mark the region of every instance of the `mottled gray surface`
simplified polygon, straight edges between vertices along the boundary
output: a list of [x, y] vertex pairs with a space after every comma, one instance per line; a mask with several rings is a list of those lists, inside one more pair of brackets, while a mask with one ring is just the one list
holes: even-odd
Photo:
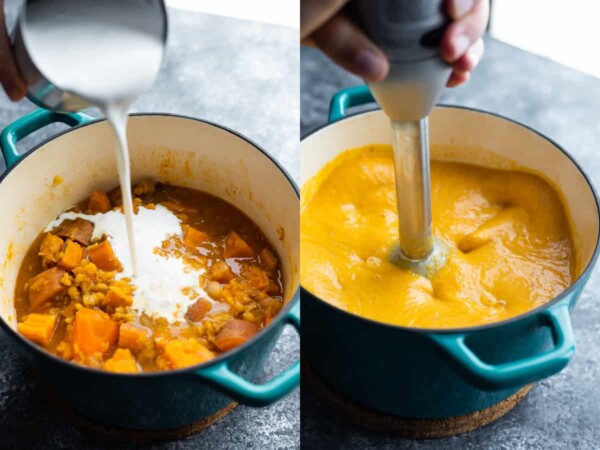
[[[573, 314], [573, 322], [577, 351], [571, 363], [563, 372], [538, 384], [518, 407], [496, 423], [478, 431], [454, 438], [431, 441], [404, 440], [389, 434], [377, 434], [358, 429], [337, 417], [306, 386], [302, 392], [302, 443], [305, 448], [335, 448], [354, 449], [383, 448], [438, 449], [595, 449], [600, 447], [600, 310], [597, 297], [600, 280], [597, 269], [592, 276]], [[581, 163], [597, 188], [600, 184], [600, 80], [494, 40], [488, 40], [485, 58], [466, 86], [447, 91], [441, 102], [480, 108], [504, 115], [533, 127], [561, 144]], [[320, 54], [313, 49], [303, 49], [301, 56], [301, 80], [302, 134], [324, 123], [327, 117], [329, 99], [338, 90], [361, 82], [332, 65]]]
[[[297, 31], [289, 28], [170, 9], [170, 28], [169, 47], [163, 69], [154, 87], [135, 104], [135, 111], [176, 113], [206, 119], [229, 127], [249, 137], [281, 161], [294, 178], [298, 176], [299, 64]], [[24, 362], [16, 356], [7, 337], [0, 334], [0, 448], [47, 449], [64, 448], [108, 448], [111, 443], [74, 425], [70, 419], [58, 413], [55, 407], [47, 404], [42, 388]], [[208, 448], [214, 449], [279, 448], [297, 448], [299, 444], [299, 391], [272, 406], [258, 409], [240, 406], [220, 422], [194, 436], [182, 440], [157, 444], [147, 448], [185, 449]], [[284, 333], [268, 363], [262, 379], [267, 379], [280, 372], [298, 357], [299, 341], [294, 332], [288, 329]], [[28, 101], [11, 104], [2, 91], [0, 95], [0, 129], [35, 108]], [[23, 143], [24, 149], [52, 134], [53, 130], [45, 130]], [[16, 3], [7, 0], [8, 22], [15, 20]]]

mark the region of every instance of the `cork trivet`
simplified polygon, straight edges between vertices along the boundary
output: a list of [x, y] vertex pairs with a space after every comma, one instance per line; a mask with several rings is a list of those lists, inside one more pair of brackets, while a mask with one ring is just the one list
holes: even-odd
[[93, 433], [101, 435], [112, 440], [140, 444], [165, 440], [179, 439], [184, 438], [201, 431], [223, 418], [237, 406], [237, 403], [233, 402], [224, 408], [210, 416], [190, 424], [172, 428], [144, 430], [114, 427], [94, 422], [70, 410], [68, 414], [73, 417], [75, 422], [79, 425]]
[[454, 436], [481, 428], [499, 419], [515, 407], [527, 394], [531, 390], [532, 385], [526, 386], [511, 396], [497, 404], [485, 409], [468, 414], [440, 419], [425, 419], [405, 418], [376, 411], [358, 404], [335, 391], [315, 375], [308, 365], [304, 364], [302, 368], [302, 375], [314, 391], [330, 405], [333, 410], [350, 421], [369, 430], [379, 432], [392, 432], [397, 433], [401, 436], [414, 439], [433, 439]]
[[140, 444], [158, 441], [178, 439], [184, 438], [201, 431], [225, 417], [229, 413], [237, 406], [237, 402], [232, 402], [222, 409], [210, 416], [189, 424], [173, 428], [159, 429], [133, 429], [114, 427], [98, 423], [80, 415], [67, 406], [47, 388], [44, 391], [45, 396], [54, 404], [61, 413], [75, 425], [86, 431], [90, 432], [110, 440], [135, 444]]

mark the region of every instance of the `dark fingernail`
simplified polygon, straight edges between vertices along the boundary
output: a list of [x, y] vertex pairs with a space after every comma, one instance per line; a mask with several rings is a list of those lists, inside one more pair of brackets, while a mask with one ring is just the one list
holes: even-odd
[[384, 56], [370, 49], [363, 49], [358, 55], [354, 63], [354, 68], [355, 72], [369, 82], [374, 82], [381, 81], [386, 76], [388, 68], [388, 63]]

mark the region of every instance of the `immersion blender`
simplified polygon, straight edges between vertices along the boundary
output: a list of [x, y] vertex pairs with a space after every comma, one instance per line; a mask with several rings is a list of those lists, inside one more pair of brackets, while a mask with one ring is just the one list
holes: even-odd
[[362, 29], [386, 54], [390, 62], [389, 74], [383, 81], [369, 84], [371, 92], [391, 122], [399, 224], [399, 245], [392, 253], [392, 260], [399, 265], [424, 275], [431, 276], [445, 263], [447, 250], [441, 242], [433, 238], [431, 208], [428, 116], [441, 95], [451, 73], [451, 67], [439, 57], [439, 46], [442, 35], [448, 23], [448, 19], [444, 12], [444, 0], [352, 0], [350, 5], [353, 18]]

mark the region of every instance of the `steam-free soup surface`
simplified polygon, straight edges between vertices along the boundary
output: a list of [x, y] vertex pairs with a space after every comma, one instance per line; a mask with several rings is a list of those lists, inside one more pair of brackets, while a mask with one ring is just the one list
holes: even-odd
[[144, 182], [134, 188], [136, 247], [140, 256], [139, 273], [134, 278], [122, 210], [122, 200], [118, 189], [109, 194], [97, 190], [88, 199], [50, 223], [32, 245], [21, 266], [16, 285], [15, 300], [19, 332], [58, 356], [76, 363], [115, 372], [134, 373], [145, 371], [176, 369], [205, 362], [248, 341], [272, 320], [282, 306], [282, 289], [279, 259], [264, 235], [250, 219], [230, 204], [206, 193], [180, 187]]
[[503, 320], [523, 313], [544, 304], [568, 287], [574, 276], [572, 243], [569, 224], [561, 200], [553, 188], [543, 178], [523, 172], [494, 170], [471, 165], [437, 161], [431, 163], [433, 232], [450, 247], [448, 262], [431, 280], [389, 263], [390, 250], [398, 240], [398, 223], [392, 149], [388, 146], [370, 146], [349, 151], [339, 156], [304, 186], [301, 220], [301, 280], [304, 288], [336, 306], [361, 316], [397, 325], [431, 328], [449, 328], [479, 325]]

